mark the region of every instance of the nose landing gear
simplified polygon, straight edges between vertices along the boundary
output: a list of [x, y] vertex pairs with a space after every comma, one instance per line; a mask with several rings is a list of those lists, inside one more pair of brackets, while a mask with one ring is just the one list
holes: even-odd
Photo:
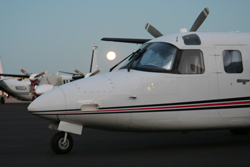
[[54, 135], [53, 136], [51, 139], [50, 145], [52, 150], [57, 154], [66, 154], [70, 152], [73, 146], [73, 140], [71, 136], [71, 135], [66, 132], [59, 132]]

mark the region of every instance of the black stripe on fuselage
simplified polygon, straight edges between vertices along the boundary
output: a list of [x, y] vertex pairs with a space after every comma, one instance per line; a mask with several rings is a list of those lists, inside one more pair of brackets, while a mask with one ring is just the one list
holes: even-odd
[[183, 105], [200, 104], [204, 104], [215, 103], [224, 102], [241, 101], [250, 100], [250, 97], [239, 97], [237, 98], [218, 99], [211, 100], [197, 101], [184, 102], [172, 103], [156, 104], [145, 105], [131, 106], [125, 106], [113, 107], [99, 108], [102, 109], [114, 109], [131, 108], [136, 108], [147, 107], [151, 107], [168, 106]]
[[[243, 102], [250, 99], [250, 97], [239, 97], [241, 98], [220, 99], [213, 100], [199, 101], [187, 102], [177, 103], [159, 104], [151, 105], [129, 106], [112, 107], [106, 108], [101, 108], [97, 111], [81, 111], [80, 109], [60, 110], [46, 111], [42, 111], [30, 112], [36, 115], [83, 115], [104, 114], [113, 114], [134, 113], [139, 113], [160, 112], [165, 112], [180, 111], [201, 110], [223, 109], [247, 108], [250, 108], [250, 104], [226, 104], [220, 105], [220, 103], [237, 102]], [[148, 109], [146, 108], [155, 107], [172, 107], [173, 105], [173, 108], [159, 109]], [[205, 105], [203, 106], [192, 106], [193, 105]], [[214, 106], [209, 106], [209, 105], [214, 103]], [[109, 110], [118, 110], [116, 111], [107, 111]], [[187, 105], [187, 106], [182, 107], [183, 105]], [[190, 106], [192, 107], [188, 106], [188, 105], [192, 105]], [[122, 108], [122, 111], [118, 111], [121, 110]]]

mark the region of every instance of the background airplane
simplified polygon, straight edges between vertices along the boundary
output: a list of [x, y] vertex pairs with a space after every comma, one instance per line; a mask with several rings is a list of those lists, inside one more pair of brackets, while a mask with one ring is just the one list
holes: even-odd
[[[0, 69], [2, 72], [0, 75], [1, 77], [5, 77], [0, 80], [0, 90], [7, 93], [9, 95], [19, 100], [27, 101], [31, 101], [37, 97], [38, 96], [54, 88], [63, 84], [65, 84], [77, 79], [84, 78], [95, 75], [101, 71], [101, 70], [96, 68], [98, 68], [97, 61], [97, 50], [98, 48], [95, 44], [93, 47], [91, 64], [90, 68], [90, 72], [85, 75], [77, 69], [73, 69], [74, 73], [62, 72], [67, 74], [68, 75], [50, 74], [46, 74], [47, 72], [45, 71], [38, 74], [31, 74], [27, 72], [23, 69], [22, 68], [18, 69], [25, 75], [15, 74], [4, 74], [3, 72], [3, 68]], [[13, 79], [13, 77], [18, 78], [20, 79]], [[63, 71], [58, 71], [61, 72]], [[27, 80], [22, 80], [25, 79]]]
[[[85, 78], [96, 75], [97, 74], [102, 70], [100, 69], [98, 69], [97, 60], [97, 50], [98, 48], [95, 44], [93, 47], [91, 63], [90, 64], [90, 72], [85, 75], [80, 71], [74, 68], [73, 71], [76, 73], [72, 73], [61, 71], [58, 72], [69, 74], [73, 76], [70, 76], [70, 78], [66, 75], [44, 75], [41, 79], [38, 86], [35, 88], [34, 92], [34, 96], [36, 96], [36, 97], [54, 88], [63, 84], [65, 84], [78, 79]], [[68, 78], [65, 77], [67, 76]]]

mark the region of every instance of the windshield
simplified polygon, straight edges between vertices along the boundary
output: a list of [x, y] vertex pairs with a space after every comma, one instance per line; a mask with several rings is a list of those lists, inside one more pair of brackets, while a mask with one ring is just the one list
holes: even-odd
[[149, 44], [142, 44], [137, 51], [132, 53], [131, 55], [123, 65], [121, 68], [121, 69], [126, 67], [133, 58], [144, 48]]
[[[173, 66], [174, 59], [177, 52], [177, 48], [170, 44], [158, 42], [154, 43], [148, 44], [139, 50], [139, 52], [134, 52], [137, 54], [133, 54], [128, 61], [122, 68], [128, 68], [129, 64], [133, 63], [131, 67], [131, 69], [145, 70], [148, 71], [168, 71], [172, 70]], [[131, 59], [132, 61], [134, 56], [137, 59], [133, 61], [135, 62], [131, 62]]]

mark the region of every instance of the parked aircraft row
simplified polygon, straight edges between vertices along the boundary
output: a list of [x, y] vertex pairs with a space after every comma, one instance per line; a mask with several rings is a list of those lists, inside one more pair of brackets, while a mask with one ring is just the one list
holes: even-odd
[[[86, 76], [83, 73], [76, 69], [73, 69], [75, 73], [67, 73], [69, 75], [49, 74], [45, 74], [48, 72], [42, 72], [38, 74], [31, 74], [20, 68], [20, 71], [24, 73], [24, 75], [14, 74], [7, 74], [3, 73], [3, 69], [1, 63], [0, 66], [0, 72], [1, 70], [0, 76], [3, 76], [0, 80], [0, 90], [4, 91], [5, 92], [9, 95], [14, 97], [20, 100], [27, 101], [31, 101], [33, 100], [42, 94], [58, 86], [71, 82], [71, 81], [92, 76], [100, 72], [100, 70], [96, 68], [98, 67], [96, 58], [97, 56], [97, 49], [98, 47], [94, 45], [93, 49], [92, 56], [90, 71]], [[22, 78], [20, 79], [13, 79], [13, 77], [18, 78]], [[22, 79], [26, 78], [29, 80], [24, 80]], [[60, 72], [62, 73], [66, 73], [67, 72]]]

